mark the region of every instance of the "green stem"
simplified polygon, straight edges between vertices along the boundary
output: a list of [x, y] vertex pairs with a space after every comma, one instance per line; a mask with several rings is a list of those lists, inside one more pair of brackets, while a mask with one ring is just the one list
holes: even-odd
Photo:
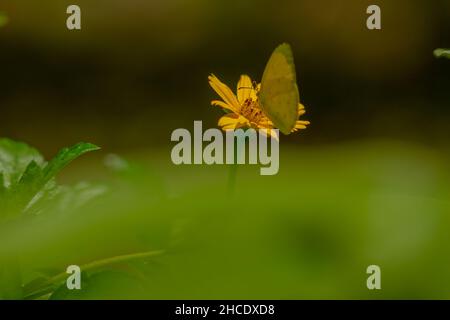
[[243, 141], [243, 147], [245, 151], [245, 136], [243, 135], [237, 135], [237, 139], [235, 140], [234, 149], [234, 163], [230, 166], [228, 178], [228, 192], [230, 196], [234, 195], [236, 186], [237, 171], [238, 167], [238, 163], [237, 163], [242, 151], [238, 146], [239, 144], [240, 146]]
[[[80, 266], [81, 271], [90, 271], [111, 265], [130, 261], [135, 260], [152, 257], [160, 255], [164, 253], [164, 251], [160, 250], [158, 251], [153, 251], [130, 254], [112, 257], [100, 260], [94, 261], [90, 263]], [[62, 272], [50, 278], [37, 290], [33, 292], [26, 295], [24, 299], [34, 299], [40, 297], [53, 291], [52, 287], [56, 284], [64, 281], [67, 276], [67, 272]]]

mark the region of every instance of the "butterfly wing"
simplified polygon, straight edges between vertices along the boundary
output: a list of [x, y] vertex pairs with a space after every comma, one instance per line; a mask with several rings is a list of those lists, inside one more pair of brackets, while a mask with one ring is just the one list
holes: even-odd
[[289, 134], [295, 126], [298, 116], [299, 94], [296, 79], [295, 65], [291, 48], [288, 44], [282, 44], [275, 49], [270, 58], [267, 64], [263, 74], [259, 96], [260, 104], [262, 109], [268, 117], [281, 132], [285, 134]]

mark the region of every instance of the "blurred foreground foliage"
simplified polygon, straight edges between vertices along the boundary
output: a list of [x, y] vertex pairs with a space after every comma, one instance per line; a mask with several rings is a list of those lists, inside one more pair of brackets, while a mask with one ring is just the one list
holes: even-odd
[[450, 49], [437, 49], [434, 51], [434, 55], [439, 58], [446, 58], [450, 59]]
[[[5, 297], [68, 299], [288, 299], [315, 298], [450, 298], [450, 272], [447, 267], [450, 259], [450, 217], [448, 156], [435, 150], [397, 142], [366, 142], [317, 148], [283, 148], [280, 157], [280, 174], [271, 177], [259, 176], [256, 166], [239, 166], [235, 196], [227, 195], [227, 168], [223, 166], [172, 166], [167, 150], [132, 156], [133, 161], [126, 161], [117, 156], [108, 156], [106, 164], [115, 171], [104, 179], [105, 191], [78, 205], [76, 196], [62, 207], [49, 200], [50, 204], [36, 214], [1, 223], [0, 236], [0, 257], [2, 261], [15, 261], [20, 268], [11, 271], [14, 276], [0, 278]], [[82, 290], [65, 290], [65, 269], [72, 264], [80, 265], [83, 271]], [[382, 291], [369, 291], [366, 287], [366, 267], [372, 264], [380, 265], [382, 272]], [[116, 257], [125, 257], [144, 252], [157, 253], [140, 259], [117, 259], [115, 263], [101, 263], [99, 268], [82, 268]], [[85, 168], [76, 168], [76, 177], [87, 177]], [[11, 278], [20, 284], [18, 293], [14, 293]], [[70, 190], [83, 193], [84, 188], [66, 187]], [[57, 280], [48, 287], [49, 279]]]

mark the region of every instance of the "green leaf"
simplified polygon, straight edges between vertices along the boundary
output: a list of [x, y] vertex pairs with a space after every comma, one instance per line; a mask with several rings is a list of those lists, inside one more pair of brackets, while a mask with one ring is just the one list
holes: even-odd
[[34, 180], [34, 176], [44, 164], [44, 160], [42, 156], [36, 149], [32, 148], [25, 144], [8, 139], [0, 139], [0, 200], [0, 217], [5, 217], [16, 214], [23, 208], [25, 199], [29, 193], [29, 188], [24, 188], [20, 181], [29, 181]]
[[3, 175], [4, 185], [7, 188], [17, 183], [30, 163], [33, 161], [40, 166], [45, 162], [41, 154], [35, 149], [24, 143], [20, 143], [9, 139], [0, 139], [0, 171]]
[[26, 207], [27, 205], [40, 190], [44, 187], [45, 183], [42, 179], [43, 174], [42, 169], [33, 159], [29, 164], [25, 170], [18, 183], [11, 186], [9, 194], [10, 199], [8, 199], [10, 202], [13, 201], [16, 207], [22, 209]]
[[[99, 149], [99, 147], [89, 143], [79, 143], [69, 148], [62, 149], [47, 165], [39, 152], [25, 144], [16, 142], [8, 139], [0, 139], [0, 172], [3, 180], [2, 187], [0, 185], [0, 214], [5, 217], [15, 215], [26, 210], [30, 204], [36, 203], [38, 199], [50, 198], [42, 193], [54, 193], [56, 189], [54, 178], [61, 170], [74, 160], [85, 153]], [[36, 202], [32, 200], [36, 198]]]
[[[49, 163], [45, 163], [41, 154], [36, 150], [23, 143], [16, 142], [8, 139], [0, 139], [0, 218], [4, 221], [22, 214], [37, 213], [54, 205], [72, 207], [81, 205], [102, 192], [97, 188], [93, 188], [86, 184], [82, 184], [69, 191], [64, 192], [63, 188], [56, 185], [54, 177], [68, 164], [86, 152], [100, 149], [96, 146], [88, 143], [80, 143], [72, 147], [62, 149]], [[43, 290], [49, 290], [53, 291], [53, 286], [47, 286], [48, 279], [39, 279], [22, 288], [20, 265], [14, 256], [12, 261], [0, 261], [0, 299], [22, 299], [25, 290], [32, 291], [43, 286]], [[60, 201], [53, 201], [56, 194], [63, 195]]]
[[43, 179], [42, 181], [43, 174], [42, 169], [33, 159], [29, 164], [20, 179], [18, 183], [14, 185], [11, 189], [16, 193], [25, 196], [25, 194], [29, 195], [33, 195], [37, 193], [43, 186]]
[[71, 147], [62, 149], [47, 165], [44, 169], [44, 173], [43, 178], [44, 180], [48, 181], [61, 171], [61, 170], [71, 162], [80, 156], [86, 153], [91, 151], [95, 151], [100, 149], [99, 147], [93, 144], [81, 142]]
[[434, 55], [439, 58], [446, 58], [450, 59], [450, 49], [437, 49], [434, 51]]
[[60, 212], [65, 212], [68, 210], [73, 210], [81, 207], [92, 200], [106, 193], [107, 189], [104, 185], [96, 185], [84, 182], [79, 183], [73, 186], [57, 186], [52, 179], [52, 183], [47, 183], [45, 190], [36, 196], [26, 209], [26, 213], [37, 214], [44, 210], [56, 210]]

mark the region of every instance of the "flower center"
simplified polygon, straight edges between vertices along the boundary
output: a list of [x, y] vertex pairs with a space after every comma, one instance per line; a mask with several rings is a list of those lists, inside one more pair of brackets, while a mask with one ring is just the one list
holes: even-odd
[[258, 123], [263, 119], [266, 117], [260, 108], [258, 102], [250, 98], [247, 98], [243, 104], [242, 104], [240, 112], [246, 118], [251, 122]]

